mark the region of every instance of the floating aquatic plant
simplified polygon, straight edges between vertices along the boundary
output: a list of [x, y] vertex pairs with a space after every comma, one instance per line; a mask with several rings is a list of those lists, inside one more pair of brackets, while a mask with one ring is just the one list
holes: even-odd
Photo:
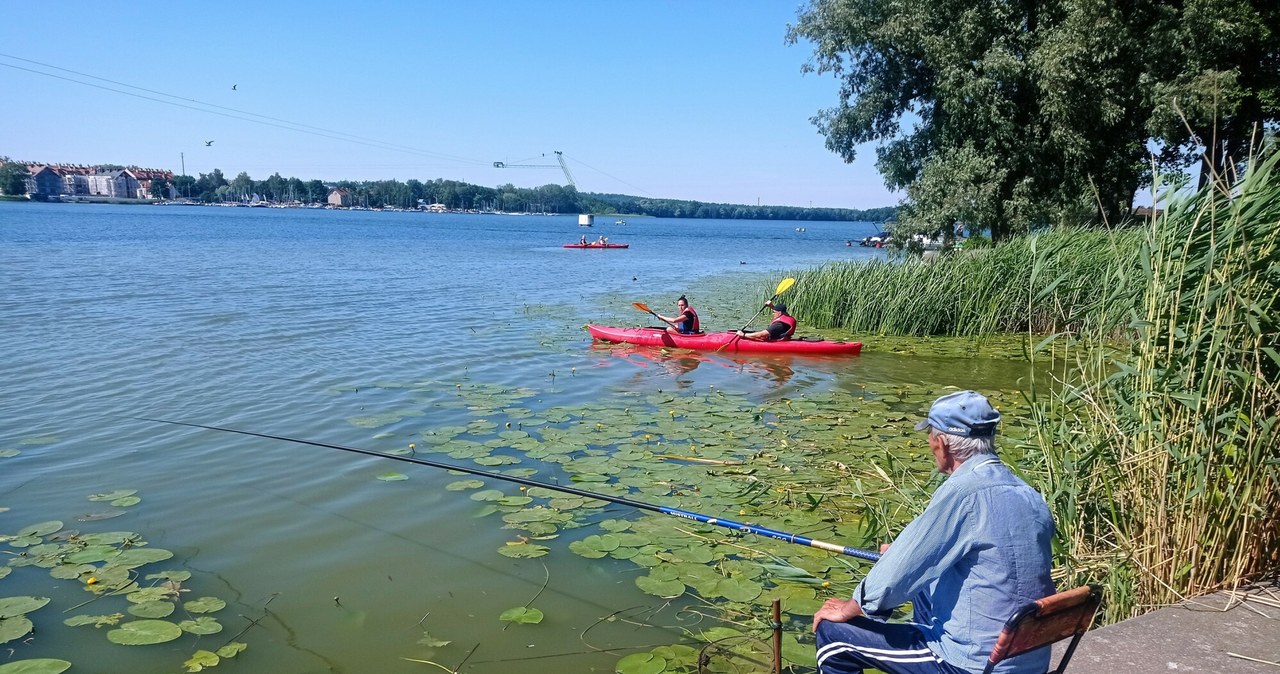
[[[177, 609], [181, 595], [188, 590], [181, 585], [192, 577], [188, 570], [168, 569], [144, 575], [147, 585], [140, 584], [140, 568], [172, 559], [172, 551], [149, 546], [140, 534], [127, 531], [83, 532], [65, 529], [63, 521], [51, 520], [26, 526], [12, 534], [0, 535], [0, 541], [14, 550], [5, 566], [0, 566], [0, 579], [12, 574], [15, 569], [46, 569], [50, 578], [62, 582], [50, 588], [57, 591], [68, 581], [75, 581], [86, 591], [103, 600], [116, 602], [121, 610], [69, 616], [62, 620], [63, 627], [105, 629], [105, 639], [111, 643], [128, 646], [146, 646], [174, 641], [185, 633], [207, 635], [219, 633], [223, 626], [210, 614], [225, 608], [226, 602], [216, 597], [203, 597], [182, 603], [182, 610], [193, 618], [176, 622], [168, 619]], [[0, 597], [0, 644], [23, 638], [35, 628], [28, 616], [51, 602], [50, 598], [28, 596], [20, 597]], [[55, 674], [69, 669], [71, 662], [55, 659], [28, 659], [0, 665], [0, 674]], [[198, 651], [186, 664], [188, 671], [200, 671], [242, 651], [247, 645], [232, 641], [213, 653]], [[126, 513], [124, 509], [142, 502], [136, 490], [123, 489], [89, 495], [89, 501], [110, 503]], [[71, 611], [90, 602], [82, 602], [64, 610]], [[57, 628], [42, 624], [43, 629]]]

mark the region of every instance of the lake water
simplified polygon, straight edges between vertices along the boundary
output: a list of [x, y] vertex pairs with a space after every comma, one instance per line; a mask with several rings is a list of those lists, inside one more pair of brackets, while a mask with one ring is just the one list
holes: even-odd
[[[77, 580], [55, 581], [24, 568], [0, 579], [0, 597], [33, 594], [55, 599], [34, 614], [35, 639], [14, 646], [18, 657], [59, 657], [76, 662], [76, 671], [147, 673], [177, 671], [196, 648], [215, 648], [245, 627], [242, 672], [418, 672], [436, 669], [408, 658], [457, 664], [475, 644], [464, 672], [608, 671], [628, 648], [675, 642], [680, 630], [599, 622], [614, 612], [654, 603], [616, 561], [579, 558], [554, 539], [546, 558], [510, 559], [494, 552], [516, 536], [493, 517], [475, 517], [479, 502], [444, 487], [460, 478], [445, 472], [319, 448], [140, 421], [152, 417], [234, 427], [384, 451], [403, 448], [440, 428], [518, 420], [539, 409], [614, 402], [657, 391], [724, 390], [755, 398], [857, 388], [867, 382], [936, 383], [1009, 389], [1016, 375], [968, 360], [941, 361], [870, 348], [857, 359], [691, 356], [596, 346], [581, 327], [586, 323], [652, 324], [632, 301], [669, 313], [678, 294], [687, 293], [709, 329], [738, 328], [785, 272], [880, 252], [844, 244], [875, 232], [874, 224], [634, 219], [622, 226], [605, 217], [589, 231], [564, 217], [0, 203], [0, 452], [0, 497], [0, 535], [49, 519], [83, 531], [132, 531], [176, 556], [162, 567], [190, 570], [192, 596], [215, 595], [228, 601], [221, 635], [132, 648], [110, 644], [98, 628], [61, 626], [73, 606], [92, 598]], [[103, 509], [89, 495], [133, 488], [142, 500], [117, 519], [80, 523], [77, 516]], [[455, 402], [463, 393], [518, 391], [505, 412], [488, 414]], [[535, 597], [548, 618], [540, 625], [505, 625], [496, 616]], [[628, 250], [564, 250], [584, 232], [631, 244]], [[452, 644], [433, 651], [417, 644], [425, 629]], [[390, 470], [410, 477], [397, 483], [375, 479]], [[612, 508], [611, 517], [635, 517], [627, 508]]]

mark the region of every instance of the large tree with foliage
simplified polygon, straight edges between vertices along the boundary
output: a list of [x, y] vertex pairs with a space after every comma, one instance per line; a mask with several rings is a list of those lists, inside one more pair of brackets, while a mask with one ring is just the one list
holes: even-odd
[[[899, 218], [904, 230], [949, 235], [957, 224], [989, 230], [996, 240], [1034, 226], [1099, 216], [1112, 223], [1126, 215], [1137, 190], [1153, 178], [1147, 142], [1159, 144], [1165, 170], [1185, 167], [1191, 155], [1220, 128], [1232, 138], [1231, 153], [1238, 159], [1253, 126], [1275, 125], [1277, 118], [1277, 4], [1269, 0], [1185, 0], [1177, 4], [1148, 0], [932, 0], [811, 0], [787, 34], [790, 41], [809, 40], [816, 49], [806, 71], [836, 74], [842, 84], [837, 105], [813, 118], [832, 150], [851, 163], [861, 143], [878, 142], [877, 165], [889, 187], [906, 190], [907, 199]], [[1178, 109], [1189, 116], [1190, 132], [1173, 124]], [[1229, 109], [1231, 125], [1221, 124]]]
[[27, 194], [26, 179], [30, 177], [30, 173], [24, 164], [9, 161], [5, 158], [0, 158], [0, 190], [3, 194], [12, 196], [23, 195]]

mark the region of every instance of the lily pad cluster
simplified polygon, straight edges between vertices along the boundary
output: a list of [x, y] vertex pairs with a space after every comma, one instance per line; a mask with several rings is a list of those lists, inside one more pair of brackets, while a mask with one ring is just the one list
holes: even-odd
[[[94, 612], [82, 612], [61, 620], [64, 627], [105, 629], [105, 640], [125, 646], [145, 646], [173, 641], [185, 635], [211, 636], [224, 630], [214, 614], [226, 607], [226, 601], [216, 597], [191, 598], [183, 584], [191, 578], [191, 573], [177, 568], [144, 572], [144, 568], [174, 558], [172, 551], [151, 547], [141, 534], [128, 531], [89, 532], [66, 528], [63, 521], [51, 520], [29, 525], [11, 534], [0, 534], [0, 543], [11, 549], [6, 566], [0, 566], [0, 580], [26, 569], [43, 570], [55, 581], [77, 581], [90, 598], [82, 602], [68, 603], [65, 613], [92, 606]], [[29, 596], [6, 597], [0, 582], [0, 644], [19, 640], [34, 630], [34, 623], [27, 616], [50, 603], [50, 598]], [[72, 664], [63, 660], [36, 659], [16, 661], [0, 667], [0, 672], [46, 673], [63, 671]], [[243, 643], [230, 642], [215, 653], [200, 651], [185, 665], [191, 673], [216, 664], [219, 659], [233, 657], [245, 648]], [[123, 509], [142, 503], [135, 490], [124, 489], [90, 495], [87, 500]], [[57, 629], [55, 622], [43, 622], [42, 629]], [[94, 521], [105, 517], [79, 517], [83, 521]]]
[[[470, 413], [454, 424], [415, 432], [412, 451], [442, 455], [455, 462], [608, 495], [733, 519], [844, 545], [874, 549], [923, 508], [935, 482], [931, 452], [913, 426], [936, 397], [950, 391], [941, 387], [860, 385], [855, 388], [760, 401], [721, 390], [623, 393], [614, 401], [568, 406], [541, 406], [536, 392], [467, 382], [448, 389], [435, 383], [424, 403]], [[513, 558], [569, 554], [635, 565], [637, 588], [659, 599], [701, 603], [710, 615], [737, 626], [730, 633], [690, 632], [692, 641], [715, 645], [707, 651], [657, 650], [619, 662], [619, 671], [694, 672], [700, 654], [715, 660], [757, 655], [768, 632], [767, 610], [776, 597], [793, 620], [783, 649], [794, 662], [813, 663], [805, 623], [827, 597], [848, 594], [867, 569], [865, 562], [802, 546], [681, 519], [646, 513], [604, 516], [605, 501], [470, 476], [447, 485], [481, 503], [478, 516], [500, 516], [504, 527], [522, 532], [497, 552]], [[1017, 392], [992, 392], [992, 402], [1009, 408], [1022, 403]], [[389, 432], [381, 440], [395, 442]]]

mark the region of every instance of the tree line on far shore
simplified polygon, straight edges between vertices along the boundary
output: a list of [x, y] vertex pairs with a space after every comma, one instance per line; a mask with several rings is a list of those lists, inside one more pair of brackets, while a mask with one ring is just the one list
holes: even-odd
[[[346, 190], [346, 204], [372, 208], [387, 207], [413, 209], [423, 205], [440, 204], [451, 210], [462, 210], [574, 214], [580, 213], [641, 215], [664, 218], [683, 218], [882, 222], [891, 219], [897, 210], [893, 206], [869, 209], [811, 208], [775, 205], [742, 205], [578, 192], [575, 187], [550, 184], [534, 188], [517, 187], [509, 183], [492, 188], [446, 179], [427, 180], [341, 181], [335, 183], [282, 177], [278, 172], [263, 180], [255, 180], [244, 171], [229, 181], [219, 168], [195, 177], [182, 175], [167, 181], [152, 180], [152, 194], [163, 194], [169, 186], [178, 198], [210, 203], [261, 200], [277, 203], [325, 203], [333, 189]], [[0, 190], [9, 195], [25, 194], [26, 166], [18, 163], [5, 163], [0, 168]]]

